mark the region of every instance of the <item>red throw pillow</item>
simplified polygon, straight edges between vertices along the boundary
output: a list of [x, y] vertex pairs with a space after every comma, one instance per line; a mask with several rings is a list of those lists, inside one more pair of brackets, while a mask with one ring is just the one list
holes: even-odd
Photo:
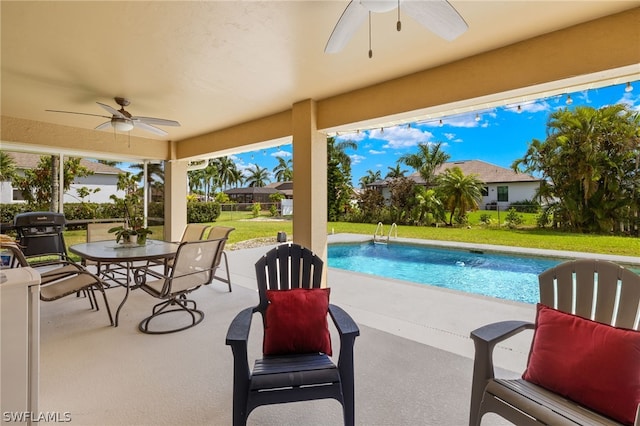
[[611, 418], [628, 425], [633, 424], [637, 407], [640, 402], [640, 332], [617, 328], [552, 309], [542, 304], [538, 304], [535, 330], [527, 367], [522, 378], [562, 395]]
[[327, 319], [330, 292], [329, 288], [315, 289], [267, 290], [269, 305], [266, 310], [263, 350], [264, 355], [274, 355], [312, 353], [320, 352], [332, 356], [331, 342]]

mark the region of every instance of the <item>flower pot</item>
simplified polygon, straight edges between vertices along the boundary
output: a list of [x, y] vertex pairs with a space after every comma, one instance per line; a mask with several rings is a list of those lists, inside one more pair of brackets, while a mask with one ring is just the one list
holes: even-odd
[[138, 234], [136, 237], [136, 241], [138, 245], [145, 245], [147, 241], [147, 234]]

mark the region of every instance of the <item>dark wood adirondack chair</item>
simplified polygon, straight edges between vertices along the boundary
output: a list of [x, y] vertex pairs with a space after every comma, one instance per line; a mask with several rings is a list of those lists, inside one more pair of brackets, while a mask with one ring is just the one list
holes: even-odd
[[236, 316], [228, 329], [226, 344], [231, 346], [234, 358], [233, 425], [244, 425], [251, 411], [255, 408], [262, 405], [330, 398], [338, 400], [343, 406], [344, 424], [354, 425], [354, 380], [353, 347], [360, 330], [350, 316], [338, 306], [328, 304], [328, 312], [340, 335], [340, 351], [337, 367], [327, 354], [321, 352], [264, 356], [255, 362], [253, 372], [249, 368], [247, 346], [250, 327], [253, 313], [259, 312], [262, 316], [264, 327], [269, 307], [268, 290], [319, 289], [321, 285], [323, 261], [308, 249], [296, 244], [285, 244], [272, 249], [255, 264], [259, 296], [259, 305], [245, 309]]

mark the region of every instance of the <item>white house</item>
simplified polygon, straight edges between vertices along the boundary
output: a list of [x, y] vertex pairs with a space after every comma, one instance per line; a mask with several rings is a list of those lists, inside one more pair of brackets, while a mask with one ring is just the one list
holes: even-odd
[[[475, 175], [485, 183], [482, 201], [480, 205], [480, 209], [496, 209], [505, 210], [511, 204], [518, 201], [531, 200], [535, 199], [536, 192], [540, 186], [542, 180], [527, 174], [514, 172], [513, 170], [494, 165], [480, 160], [466, 160], [443, 163], [435, 172], [436, 176], [448, 169], [459, 166], [464, 175]], [[387, 179], [374, 182], [368, 186], [380, 189], [385, 199], [390, 197]], [[424, 184], [422, 177], [416, 172], [408, 176], [418, 184]]]
[[[93, 172], [93, 174], [82, 178], [76, 178], [70, 187], [69, 191], [65, 192], [63, 202], [66, 203], [75, 203], [83, 201], [89, 202], [102, 203], [113, 202], [109, 197], [113, 194], [119, 197], [124, 197], [124, 192], [117, 189], [118, 174], [125, 172], [118, 168], [99, 163], [85, 159], [81, 159], [81, 165]], [[22, 174], [24, 170], [36, 168], [41, 158], [40, 154], [17, 152], [4, 152], [13, 158], [18, 174]], [[10, 181], [0, 182], [0, 203], [10, 204], [11, 203], [23, 203], [24, 201], [20, 190], [13, 188]], [[84, 187], [91, 191], [99, 189], [99, 191], [92, 193], [83, 200], [79, 197], [78, 189]]]

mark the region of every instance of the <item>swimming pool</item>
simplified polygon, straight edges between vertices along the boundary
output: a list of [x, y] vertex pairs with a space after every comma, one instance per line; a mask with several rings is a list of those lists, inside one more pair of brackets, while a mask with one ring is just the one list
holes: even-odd
[[562, 260], [460, 250], [445, 249], [403, 244], [383, 244], [363, 243], [361, 244], [333, 244], [328, 246], [328, 266], [336, 268], [452, 289], [470, 293], [534, 304], [539, 302], [538, 275], [543, 271], [559, 264]]

